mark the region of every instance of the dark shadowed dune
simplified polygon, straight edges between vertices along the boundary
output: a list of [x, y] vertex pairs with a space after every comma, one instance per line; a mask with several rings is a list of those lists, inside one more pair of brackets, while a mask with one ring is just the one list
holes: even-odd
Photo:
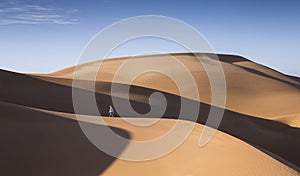
[[[104, 153], [93, 145], [86, 137], [81, 130], [77, 121], [43, 113], [38, 111], [28, 109], [0, 102], [0, 125], [1, 143], [0, 147], [1, 155], [0, 165], [1, 165], [0, 175], [62, 175], [76, 175], [80, 176], [85, 175], [100, 175], [116, 158]], [[131, 135], [127, 132], [118, 128], [110, 127], [113, 131], [122, 136], [129, 139]], [[121, 153], [127, 145], [126, 143], [116, 146], [112, 143], [110, 144], [116, 148], [116, 154]], [[103, 131], [103, 125], [85, 124], [97, 131]], [[111, 143], [106, 138], [105, 143]]]
[[[283, 74], [275, 70], [251, 61], [241, 56], [227, 55], [221, 54], [217, 55], [204, 53], [177, 53], [175, 54], [166, 54], [142, 56], [118, 58], [92, 62], [83, 64], [76, 66], [76, 74], [80, 75], [80, 79], [93, 81], [94, 78], [97, 82], [111, 82], [127, 84], [153, 89], [181, 96], [175, 83], [167, 76], [153, 72], [148, 72], [136, 78], [133, 83], [128, 80], [132, 72], [130, 71], [122, 73], [121, 79], [113, 81], [114, 76], [123, 65], [127, 65], [127, 69], [135, 71], [142, 69], [146, 71], [150, 69], [154, 66], [155, 70], [166, 71], [174, 75], [174, 78], [184, 80], [184, 69], [173, 62], [174, 61], [180, 65], [185, 66], [191, 74], [199, 90], [193, 90], [193, 84], [187, 84], [183, 86], [185, 90], [197, 91], [202, 99], [195, 99], [192, 97], [187, 97], [207, 104], [211, 104], [211, 85], [205, 67], [213, 66], [218, 63], [223, 67], [223, 72], [226, 80], [227, 94], [226, 109], [252, 116], [273, 120], [280, 119], [280, 121], [296, 127], [300, 127], [300, 123], [293, 118], [286, 118], [287, 115], [300, 114], [299, 106], [297, 106], [300, 102], [300, 98], [299, 83]], [[32, 75], [51, 82], [69, 86], [72, 85], [63, 79], [73, 79], [75, 66], [55, 72], [51, 74], [41, 75]], [[222, 77], [218, 77], [214, 81], [222, 81]], [[95, 78], [94, 71], [100, 67]], [[64, 78], [62, 79], [51, 80], [54, 78]], [[220, 62], [216, 61], [219, 57]]]
[[[291, 127], [285, 124], [275, 121], [255, 117], [235, 112], [229, 110], [225, 110], [224, 116], [218, 129], [253, 145], [295, 169], [299, 171], [300, 159], [298, 152], [300, 145], [300, 141], [295, 140], [300, 134], [300, 129]], [[74, 113], [72, 105], [72, 87], [49, 82], [25, 75], [2, 71], [0, 75], [0, 80], [5, 84], [1, 84], [0, 101], [26, 106], [48, 110], [63, 112]], [[142, 113], [147, 113], [150, 109], [148, 102], [149, 96], [158, 90], [135, 86], [130, 86], [130, 97], [131, 104], [135, 111]], [[3, 109], [2, 113], [12, 114], [17, 113], [10, 119], [21, 118], [21, 120], [16, 120], [9, 122], [12, 126], [15, 121], [20, 125], [31, 122], [38, 120], [45, 119], [60, 121], [66, 124], [67, 127], [62, 126], [60, 130], [63, 130], [69, 126], [74, 129], [72, 125], [76, 126], [76, 122], [49, 116], [41, 113], [42, 116], [30, 116], [27, 118], [16, 116], [26, 110], [14, 111], [12, 107], [2, 105]], [[158, 91], [164, 95], [168, 103], [163, 117], [177, 119], [180, 112], [180, 104], [182, 100], [191, 105], [199, 103], [199, 102], [184, 98], [165, 92]], [[112, 83], [102, 82], [96, 82], [96, 90], [99, 91], [95, 94], [100, 113], [106, 116], [108, 105], [112, 103], [110, 89]], [[205, 124], [211, 107], [210, 105], [201, 102], [200, 105], [198, 123]], [[129, 85], [114, 83], [119, 89], [115, 96], [121, 103], [126, 100], [124, 91]], [[18, 134], [11, 133], [5, 136], [10, 136], [10, 138], [18, 138]], [[77, 89], [87, 94], [94, 94], [87, 90]], [[122, 114], [122, 117], [133, 117], [133, 114]], [[84, 138], [80, 133], [80, 129], [76, 127], [78, 130], [74, 136], [80, 135]], [[96, 115], [89, 112], [79, 112], [83, 114]], [[187, 115], [183, 120], [191, 120]], [[55, 135], [60, 129], [55, 127]], [[67, 136], [70, 134], [63, 133], [62, 138]], [[45, 132], [53, 128], [52, 125]], [[5, 118], [5, 114], [0, 116]], [[29, 129], [34, 129], [34, 127], [29, 127]], [[30, 135], [34, 135], [33, 131]], [[89, 81], [82, 81], [83, 83]], [[31, 113], [38, 113], [33, 111]]]
[[298, 82], [299, 84], [300, 82], [300, 78], [295, 76], [289, 76], [289, 75], [287, 76], [294, 80]]
[[[251, 61], [243, 57], [235, 55], [222, 54], [218, 54], [204, 53], [200, 53], [192, 54], [191, 52], [191, 55], [195, 55], [200, 57], [203, 56], [209, 56], [207, 57], [218, 59], [220, 61], [233, 64], [233, 63], [238, 62], [240, 62]], [[182, 54], [184, 54], [183, 52]]]
[[[254, 74], [261, 75], [267, 78], [269, 78], [283, 83], [299, 89], [300, 89], [300, 84], [294, 83], [289, 81], [283, 80], [285, 79], [280, 79], [274, 76], [270, 75], [258, 70], [250, 68], [239, 66], [241, 68], [245, 70], [246, 71], [250, 72]], [[300, 81], [295, 79], [297, 78], [292, 78], [292, 79], [297, 81], [298, 82]]]

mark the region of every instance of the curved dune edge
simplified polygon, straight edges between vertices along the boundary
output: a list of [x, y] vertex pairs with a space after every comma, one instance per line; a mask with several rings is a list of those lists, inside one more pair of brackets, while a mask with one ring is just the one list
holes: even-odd
[[[255, 118], [268, 119], [280, 122], [284, 124], [288, 125], [292, 127], [300, 128], [300, 117], [299, 115], [291, 114], [290, 115], [286, 115], [277, 117], [270, 118], [258, 117]], [[52, 77], [38, 76], [34, 76], [35, 78], [63, 85], [68, 86], [72, 86], [72, 81], [71, 79], [61, 78]], [[96, 88], [95, 92], [107, 95], [111, 95], [110, 89], [105, 88], [101, 87], [102, 88]], [[127, 96], [125, 94], [121, 92], [117, 92], [113, 95], [116, 97], [123, 98]], [[94, 91], [91, 89], [87, 89], [84, 87], [85, 86], [81, 87], [80, 86], [76, 88], [86, 89], [84, 90]], [[110, 83], [108, 82], [103, 82], [97, 81], [97, 83]], [[147, 87], [138, 86], [138, 87], [147, 89]], [[140, 101], [137, 99], [135, 99], [135, 101]], [[142, 102], [141, 100], [140, 102]]]
[[[299, 175], [298, 173], [263, 153], [243, 142], [224, 133], [218, 131], [209, 143], [203, 147], [198, 147], [199, 138], [203, 129], [203, 125], [196, 124], [194, 129], [191, 134], [183, 144], [171, 153], [161, 158], [143, 162], [133, 162], [120, 160], [116, 160], [108, 169], [104, 171], [104, 175], [118, 175], [122, 174], [129, 175], [233, 175], [239, 176], [244, 175]], [[172, 120], [162, 120], [161, 124], [150, 128], [145, 129], [132, 128], [127, 125], [119, 124], [119, 119], [112, 119], [111, 121], [107, 121], [107, 124], [127, 130], [132, 134], [134, 140], [136, 135], [154, 133], [160, 130], [169, 130], [163, 126], [175, 123]], [[179, 123], [191, 123], [183, 121]], [[134, 169], [127, 169], [129, 168], [136, 168]], [[128, 149], [131, 145], [129, 144]]]
[[292, 114], [290, 115], [282, 116], [274, 118], [277, 119], [275, 120], [289, 125], [293, 127], [300, 128], [300, 114]]
[[[227, 87], [227, 96], [226, 109], [248, 115], [272, 120], [276, 120], [275, 117], [293, 114], [299, 114], [300, 94], [299, 88], [300, 84], [287, 76], [276, 71], [248, 60], [242, 57], [229, 55], [218, 55], [219, 59], [224, 71]], [[113, 82], [138, 86], [166, 92], [176, 95], [181, 96], [174, 82], [169, 78], [161, 74], [152, 72], [146, 73], [136, 78], [131, 84], [128, 79], [130, 72], [126, 73], [117, 81], [112, 81], [117, 70], [125, 63], [130, 60], [138, 61], [127, 67], [134, 69], [138, 67], [146, 69], [149, 64], [153, 63], [157, 63], [156, 67], [159, 71], [166, 69], [174, 74], [178, 78], [184, 78], [182, 70], [174, 65], [174, 58], [178, 59], [184, 66], [190, 70], [194, 78], [199, 89], [200, 98], [196, 100], [207, 104], [211, 104], [211, 95], [210, 84], [205, 70], [193, 54], [189, 53], [179, 53], [181, 54], [157, 55], [118, 58], [82, 64], [77, 66], [76, 69], [80, 79], [104, 82]], [[43, 75], [36, 75], [38, 79], [43, 79], [65, 85], [71, 85], [71, 82], [67, 83], [54, 78], [73, 79], [75, 67], [70, 67], [51, 74]], [[217, 63], [213, 55], [207, 54], [198, 54], [201, 61], [212, 65]], [[101, 64], [101, 68], [95, 79], [93, 76], [96, 70]], [[193, 89], [189, 85], [185, 85], [184, 89], [189, 90]], [[165, 65], [170, 65], [170, 67], [165, 67]], [[193, 99], [193, 97], [186, 97]]]
[[[21, 106], [0, 101], [1, 139], [0, 151], [2, 152], [0, 162], [1, 168], [0, 175], [43, 175], [48, 176], [59, 175], [74, 176], [97, 175], [101, 174], [116, 158], [105, 153], [93, 146], [84, 134], [79, 126], [77, 121], [65, 118], [52, 114], [42, 112]], [[115, 156], [118, 156], [125, 148], [128, 143], [126, 141], [118, 144], [115, 148]], [[130, 139], [130, 134], [124, 130], [111, 127], [113, 131], [127, 139]], [[89, 127], [95, 129], [100, 132], [103, 132], [107, 126], [88, 123], [84, 123]], [[112, 145], [112, 141], [102, 138], [108, 145]]]
[[[203, 147], [198, 146], [199, 141], [204, 125], [195, 123], [192, 132], [180, 146], [168, 154], [160, 158], [148, 161], [138, 162], [127, 161], [119, 159], [115, 160], [101, 175], [230, 175], [234, 176], [249, 175], [281, 175], [288, 176], [299, 175], [299, 173], [246, 143], [225, 133], [218, 131], [209, 143]], [[102, 118], [105, 122], [101, 121], [99, 117], [84, 115], [80, 116], [81, 121], [109, 126], [119, 128], [130, 133], [133, 141], [151, 140], [161, 136], [167, 132], [173, 127], [175, 123], [180, 123], [188, 125], [192, 124], [192, 122], [170, 119], [160, 119], [153, 125], [146, 127], [138, 127], [127, 122], [133, 119], [129, 118]], [[60, 116], [64, 118], [76, 119], [74, 114], [35, 109], [36, 110]], [[154, 119], [142, 118], [138, 118], [134, 121], [148, 123]], [[122, 153], [120, 157], [133, 146], [129, 142], [129, 144]]]
[[[185, 143], [168, 155], [158, 159], [145, 162], [130, 162], [116, 159], [104, 173], [108, 175], [205, 175], [300, 175], [297, 172], [251, 146], [238, 139], [219, 131], [210, 144], [202, 148], [198, 148], [198, 142], [204, 125], [195, 124], [196, 127]], [[296, 127], [299, 123], [299, 90], [298, 83], [267, 68], [251, 62], [236, 56], [227, 56], [222, 61], [228, 81], [228, 108], [240, 113], [252, 114], [256, 117], [274, 120]], [[61, 113], [54, 111], [67, 112], [72, 112], [72, 82], [71, 78], [72, 68], [65, 73], [57, 73], [36, 77], [47, 81], [34, 79], [31, 75], [3, 72], [0, 74], [2, 86], [1, 93], [1, 101], [12, 104], [11, 112], [4, 105], [2, 113], [13, 113], [20, 109], [18, 105], [28, 106], [48, 109], [54, 112], [40, 110], [57, 116], [44, 116], [42, 112], [32, 115], [21, 112], [14, 117], [19, 121], [9, 118], [11, 124], [19, 123], [21, 128], [17, 127], [12, 128], [5, 124], [7, 130], [13, 130], [27, 128], [24, 132], [32, 130], [37, 130], [33, 135], [39, 136], [42, 128], [45, 135], [57, 131], [56, 127], [60, 127], [61, 123], [48, 123], [44, 118], [50, 120], [55, 119], [59, 121], [67, 119], [61, 117], [75, 118], [75, 114]], [[134, 140], [148, 140], [160, 136], [170, 129], [176, 121], [168, 119], [160, 120], [149, 128], [136, 127], [128, 124], [124, 120], [133, 120], [141, 122], [147, 122], [152, 119], [104, 118], [106, 125], [120, 128], [130, 133]], [[279, 140], [269, 143], [264, 140], [264, 144], [277, 147], [278, 151], [287, 151], [294, 161], [298, 161], [298, 146], [297, 139], [299, 133], [289, 133], [299, 129], [287, 127], [276, 130], [276, 139], [284, 138], [286, 142]], [[177, 90], [171, 81], [159, 74], [149, 73], [137, 78], [133, 84], [142, 89], [150, 88], [167, 92], [177, 95]], [[176, 54], [180, 59], [193, 71], [204, 96], [203, 102], [210, 102], [209, 86], [203, 70], [196, 66], [194, 57], [190, 54]], [[104, 62], [104, 73], [95, 80], [109, 82], [116, 69], [125, 59], [111, 59]], [[63, 135], [68, 140], [63, 140], [67, 145], [69, 141], [68, 137], [73, 136], [75, 145], [71, 145], [77, 147], [76, 141], [79, 137], [75, 135], [81, 134], [82, 140], [89, 142], [82, 133], [76, 121], [72, 120], [66, 120], [73, 121], [72, 127], [77, 129], [76, 134], [61, 128], [61, 134], [50, 136], [54, 141]], [[255, 131], [244, 130], [243, 136], [251, 133], [258, 140], [257, 134], [269, 134], [269, 130], [263, 131], [268, 125], [250, 123]], [[89, 71], [100, 62], [95, 62], [79, 66], [81, 76], [91, 79]], [[31, 128], [24, 123], [33, 124], [30, 118], [40, 118], [41, 122], [53, 126], [48, 130], [42, 125], [37, 128]], [[148, 62], [159, 61], [160, 57], [148, 56], [141, 56], [141, 60], [145, 66]], [[84, 116], [85, 121], [97, 124], [104, 124], [99, 122], [99, 117], [91, 116]], [[30, 149], [35, 149], [40, 140], [31, 140], [37, 143], [31, 143]], [[21, 134], [11, 133], [13, 136], [3, 135], [16, 139], [16, 137], [23, 138]], [[121, 157], [132, 148], [131, 143], [123, 152]], [[51, 158], [52, 154], [42, 153], [38, 157], [45, 156]], [[89, 162], [83, 169], [91, 170]], [[69, 144], [63, 150], [70, 152]], [[204, 57], [205, 61], [210, 62], [212, 58]], [[180, 76], [180, 70], [175, 69], [174, 72]], [[192, 122], [178, 121], [183, 124], [190, 124]], [[98, 87], [100, 91], [108, 91], [102, 87]], [[57, 159], [62, 160], [62, 155], [58, 154]], [[139, 94], [135, 94], [135, 99], [139, 100]], [[102, 92], [109, 98], [109, 92]], [[123, 83], [127, 84], [126, 74]], [[10, 116], [3, 115], [4, 120]], [[72, 169], [76, 166], [69, 163]], [[122, 91], [117, 96], [123, 96]], [[41, 137], [42, 141], [49, 139]], [[296, 134], [290, 136], [284, 134]], [[87, 158], [83, 152], [79, 152]], [[230, 124], [234, 126], [233, 120]], [[64, 125], [69, 125], [68, 121]], [[96, 169], [100, 166], [96, 164]], [[145, 91], [140, 94], [144, 95]], [[140, 100], [145, 102], [143, 98]], [[23, 142], [21, 140], [14, 141]], [[187, 86], [186, 88], [192, 90]]]

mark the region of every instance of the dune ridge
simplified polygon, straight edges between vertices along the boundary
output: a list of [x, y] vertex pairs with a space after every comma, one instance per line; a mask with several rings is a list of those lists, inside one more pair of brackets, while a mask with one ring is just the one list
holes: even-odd
[[[242, 57], [229, 55], [217, 55], [223, 67], [225, 75], [227, 87], [227, 96], [226, 109], [258, 117], [272, 119], [274, 117], [300, 113], [298, 106], [300, 102], [299, 95], [300, 83], [278, 72], [271, 69], [255, 63]], [[120, 68], [125, 63], [130, 59], [135, 59], [140, 61], [142, 67], [147, 68], [147, 64], [153, 62], [160, 62], [177, 59], [191, 71], [199, 89], [199, 93], [200, 97], [197, 101], [209, 104], [211, 103], [211, 87], [205, 70], [193, 54], [180, 53], [180, 54], [142, 56], [111, 59], [82, 64], [75, 68], [81, 79], [86, 80], [94, 81], [92, 76], [94, 72], [92, 70], [101, 66], [95, 81], [107, 82], [111, 82], [116, 70]], [[129, 84], [148, 88], [167, 92], [173, 94], [179, 95], [178, 89], [172, 80], [160, 74], [150, 72], [138, 77], [133, 83], [129, 83], [126, 79], [127, 75], [123, 75], [124, 79], [117, 83]], [[46, 75], [45, 79], [51, 77], [72, 79], [75, 67], [71, 67], [54, 73]], [[202, 62], [215, 62], [216, 55], [196, 53]], [[180, 70], [173, 68], [172, 72], [179, 77], [183, 75]], [[164, 64], [156, 64], [161, 70], [165, 69]], [[287, 103], [279, 103], [281, 102], [289, 102]]]
[[[171, 153], [163, 157], [157, 159], [139, 163], [121, 160], [111, 157], [92, 146], [83, 135], [80, 130], [76, 120], [67, 120], [51, 113], [46, 113], [15, 105], [0, 102], [0, 114], [1, 120], [7, 124], [17, 126], [28, 124], [20, 132], [13, 135], [17, 138], [13, 141], [8, 138], [2, 139], [5, 145], [0, 146], [1, 150], [7, 151], [2, 157], [1, 163], [4, 167], [1, 171], [2, 174], [13, 175], [23, 174], [28, 175], [34, 175], [37, 173], [44, 173], [43, 175], [118, 175], [122, 174], [129, 175], [151, 175], [155, 174], [172, 175], [197, 175], [205, 173], [211, 175], [291, 175], [289, 176], [298, 175], [297, 172], [247, 144], [222, 132], [218, 132], [211, 142], [206, 146], [202, 148], [197, 146], [199, 137], [204, 125], [196, 124], [192, 133], [182, 145]], [[98, 123], [99, 117], [86, 117], [86, 123], [89, 123], [93, 127], [101, 130], [101, 125], [110, 125], [119, 135], [132, 139], [130, 140], [149, 139], [148, 133], [154, 138], [163, 134], [173, 126], [175, 121], [171, 119], [160, 119], [158, 123], [153, 126], [145, 128], [141, 128], [129, 124], [118, 118], [105, 118], [106, 124]], [[1, 128], [2, 134], [12, 137], [12, 129], [8, 128]], [[42, 142], [43, 149], [38, 153], [35, 148], [36, 142]], [[120, 151], [126, 150], [130, 147], [130, 143], [120, 147]], [[37, 132], [39, 135], [39, 141], [36, 141]], [[190, 122], [182, 121], [179, 123], [192, 123]], [[68, 129], [68, 133], [60, 131]], [[52, 151], [56, 154], [47, 155]], [[73, 119], [75, 114], [69, 114]], [[25, 138], [25, 144], [20, 138]], [[41, 124], [43, 128], [38, 128]]]
[[[298, 153], [300, 143], [296, 140], [300, 133], [299, 109], [298, 104], [300, 100], [299, 83], [296, 78], [290, 77], [241, 57], [230, 55], [218, 55], [224, 70], [227, 83], [227, 103], [223, 120], [220, 125], [218, 134], [209, 147], [202, 153], [194, 144], [207, 119], [208, 113], [211, 107], [210, 102], [211, 95], [209, 82], [204, 70], [191, 53], [171, 54], [177, 58], [192, 72], [197, 84], [201, 98], [197, 100], [183, 97], [190, 104], [200, 104], [199, 116], [195, 130], [182, 147], [163, 158], [145, 163], [135, 163], [127, 162], [98, 153], [95, 162], [102, 157], [109, 162], [99, 167], [98, 174], [116, 174], [120, 173], [139, 174], [145, 170], [149, 170], [149, 174], [157, 173], [174, 175], [191, 174], [198, 175], [203, 171], [212, 175], [218, 175], [217, 170], [212, 168], [213, 162], [217, 163], [217, 167], [228, 175], [272, 175], [276, 174], [289, 175], [298, 175], [300, 160]], [[122, 102], [127, 97], [125, 89], [130, 87], [130, 94], [129, 98], [134, 110], [140, 113], [147, 113], [150, 109], [148, 102], [150, 95], [155, 92], [160, 92], [165, 96], [168, 103], [166, 111], [162, 117], [169, 119], [161, 119], [153, 128], [139, 129], [124, 123], [125, 117], [144, 120], [127, 113], [123, 118], [111, 119], [106, 119], [107, 125], [112, 126], [123, 135], [137, 139], [148, 139], [147, 134], [166, 131], [175, 121], [178, 117], [180, 106], [180, 96], [177, 88], [173, 81], [160, 74], [154, 73], [147, 73], [139, 77], [130, 85], [124, 74], [124, 79], [119, 82], [112, 82], [112, 78], [117, 69], [126, 61], [127, 57], [82, 64], [77, 67], [83, 87], [74, 88], [89, 96], [95, 92], [83, 85], [91, 82], [92, 68], [96, 68], [101, 62], [101, 71], [97, 74], [95, 86], [97, 104], [101, 114], [106, 115], [107, 111], [106, 107], [111, 103], [112, 96]], [[72, 80], [75, 67], [72, 67], [49, 74], [21, 74], [0, 70], [0, 114], [1, 121], [11, 126], [17, 121], [22, 124], [26, 118], [21, 118], [21, 113], [34, 124], [39, 117], [47, 119], [51, 118], [58, 119], [52, 124], [73, 124], [72, 120], [75, 120], [72, 99]], [[145, 66], [149, 62], [173, 59], [168, 55], [137, 56], [132, 59], [139, 59]], [[79, 112], [87, 116], [87, 122], [97, 126], [102, 124], [97, 123], [97, 114], [89, 112]], [[202, 60], [209, 63], [215, 62], [215, 55], [197, 53]], [[24, 146], [19, 137], [12, 134], [8, 128], [3, 128], [3, 133], [17, 138], [14, 144]], [[3, 149], [11, 152], [4, 156], [10, 161], [18, 160], [18, 156], [9, 156], [12, 151], [6, 145]], [[192, 160], [184, 167], [176, 168], [178, 157], [185, 161]], [[237, 168], [226, 164], [226, 158], [233, 156], [230, 162], [239, 167]], [[130, 147], [130, 143], [120, 148], [120, 155]], [[112, 83], [119, 88], [118, 92], [111, 93]], [[77, 173], [89, 173], [88, 168], [95, 174], [96, 170], [86, 166], [86, 170]], [[25, 133], [30, 141], [34, 140], [34, 133]], [[170, 70], [176, 75], [181, 76], [180, 70]], [[33, 173], [34, 167], [30, 165], [27, 173]], [[225, 147], [226, 152], [213, 153], [218, 150], [222, 151], [221, 146]], [[141, 169], [125, 171], [129, 167], [137, 167]], [[68, 144], [58, 140], [58, 145], [64, 146]], [[208, 159], [222, 156], [220, 161]], [[153, 172], [148, 169], [150, 165], [156, 168]], [[79, 133], [80, 129], [76, 129], [73, 138]], [[12, 144], [8, 137], [3, 141]], [[58, 120], [68, 117], [71, 121]], [[15, 167], [26, 161], [22, 159]], [[202, 168], [192, 163], [201, 163]], [[33, 147], [34, 142], [25, 145]], [[189, 121], [189, 116], [182, 119]], [[193, 151], [188, 156], [186, 151]], [[193, 155], [199, 156], [190, 160]], [[240, 154], [234, 156], [234, 151]], [[52, 131], [49, 126], [46, 130]], [[49, 157], [43, 155], [45, 160]], [[159, 106], [159, 102], [153, 106]], [[207, 157], [201, 158], [201, 154]], [[256, 161], [262, 161], [252, 165]], [[50, 139], [55, 140], [53, 135]], [[235, 168], [237, 172], [232, 172]], [[35, 162], [31, 164], [39, 164]], [[9, 172], [9, 168], [5, 172]]]

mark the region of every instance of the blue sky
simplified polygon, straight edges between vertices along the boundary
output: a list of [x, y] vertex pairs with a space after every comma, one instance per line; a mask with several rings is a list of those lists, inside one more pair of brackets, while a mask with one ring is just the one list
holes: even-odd
[[[88, 41], [99, 31], [119, 20], [130, 17], [141, 15], [161, 15], [176, 18], [185, 22], [196, 28], [205, 36], [216, 52], [242, 55], [256, 62], [263, 64], [287, 74], [300, 76], [300, 32], [300, 1], [296, 0], [278, 1], [280, 0], [252, 1], [230, 0], [225, 2], [216, 0], [204, 1], [162, 1], [133, 1], [111, 0], [77, 1], [71, 0], [0, 0], [0, 55], [1, 61], [0, 68], [20, 72], [48, 73], [76, 64], [81, 53]], [[145, 46], [145, 51], [159, 49], [157, 42], [143, 41], [147, 44], [141, 45], [137, 42], [134, 46]], [[142, 51], [140, 47], [135, 51], [135, 47], [131, 47], [131, 50], [127, 49], [120, 52], [114, 56], [130, 55]], [[156, 52], [175, 52], [179, 50], [171, 45]]]

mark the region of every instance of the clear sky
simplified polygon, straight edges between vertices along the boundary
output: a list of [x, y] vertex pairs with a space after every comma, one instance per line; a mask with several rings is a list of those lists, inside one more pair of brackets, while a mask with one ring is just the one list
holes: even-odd
[[[98, 32], [107, 26], [125, 18], [141, 15], [161, 15], [176, 18], [190, 24], [203, 34], [218, 53], [238, 54], [287, 74], [300, 76], [300, 6], [300, 0], [280, 0], [250, 1], [234, 0], [222, 1], [218, 0], [196, 1], [153, 0], [149, 1], [101, 0], [88, 1], [64, 0], [0, 0], [0, 68], [20, 72], [49, 73], [76, 64], [81, 53], [88, 41]], [[120, 52], [118, 56], [131, 55], [134, 51]], [[177, 52], [171, 47], [160, 52]], [[144, 46], [150, 47], [152, 42]]]

